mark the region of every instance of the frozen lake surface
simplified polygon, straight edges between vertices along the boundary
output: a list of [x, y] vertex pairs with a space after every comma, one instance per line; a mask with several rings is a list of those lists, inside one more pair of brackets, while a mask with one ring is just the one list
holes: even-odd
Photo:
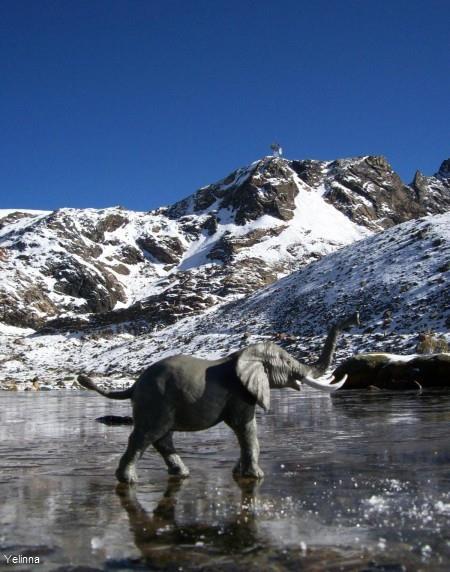
[[[183, 482], [168, 479], [161, 458], [149, 448], [139, 465], [140, 484], [134, 489], [116, 486], [114, 472], [128, 436], [130, 427], [106, 427], [94, 421], [100, 415], [129, 413], [129, 403], [113, 402], [89, 392], [0, 393], [0, 569], [80, 571], [85, 570], [187, 570], [248, 571], [285, 570], [397, 572], [403, 570], [450, 570], [450, 393], [427, 393], [343, 392], [333, 397], [307, 390], [302, 393], [272, 391], [272, 412], [258, 415], [262, 467], [267, 477], [260, 483], [236, 483], [230, 472], [239, 453], [234, 436], [224, 424], [201, 433], [175, 435], [179, 450], [192, 475]], [[23, 563], [12, 568], [3, 555], [39, 556], [40, 566]]]

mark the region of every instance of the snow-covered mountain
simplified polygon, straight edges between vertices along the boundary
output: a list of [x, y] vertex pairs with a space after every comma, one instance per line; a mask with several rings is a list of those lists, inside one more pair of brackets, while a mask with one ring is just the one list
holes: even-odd
[[431, 330], [450, 340], [450, 212], [407, 222], [345, 247], [246, 297], [215, 308], [211, 307], [202, 314], [185, 318], [156, 332], [134, 336], [119, 329], [100, 336], [88, 332], [39, 335], [3, 325], [0, 359], [0, 374], [4, 386], [25, 382], [50, 383], [71, 386], [77, 371], [84, 371], [108, 377], [110, 381], [134, 378], [141, 370], [156, 360], [171, 354], [181, 352], [207, 356], [223, 355], [257, 341], [270, 339], [285, 346], [297, 357], [309, 359], [319, 350], [330, 322], [359, 308], [362, 320], [361, 327], [344, 336], [339, 345], [338, 360], [358, 351], [387, 351], [397, 353], [414, 351], [420, 332]]
[[382, 157], [364, 157], [333, 161], [291, 161], [279, 158], [267, 157], [234, 172], [220, 182], [206, 186], [179, 203], [147, 213], [132, 212], [119, 207], [104, 209], [63, 209], [53, 212], [3, 211], [0, 215], [0, 321], [9, 325], [57, 331], [118, 324], [132, 332], [152, 331], [252, 292], [342, 247], [400, 222], [428, 214], [444, 212], [450, 208], [449, 161], [444, 162], [434, 178], [416, 174], [412, 185], [405, 185]]

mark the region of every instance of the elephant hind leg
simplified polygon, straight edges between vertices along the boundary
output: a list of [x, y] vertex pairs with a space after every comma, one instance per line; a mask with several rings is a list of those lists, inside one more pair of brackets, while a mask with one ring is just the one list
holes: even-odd
[[168, 473], [171, 475], [175, 475], [181, 477], [185, 477], [189, 476], [189, 469], [184, 464], [182, 460], [177, 453], [173, 443], [173, 433], [169, 432], [160, 439], [154, 442], [153, 445], [163, 458], [168, 468]]
[[135, 428], [129, 436], [127, 448], [120, 460], [116, 473], [116, 477], [119, 482], [130, 484], [137, 482], [136, 463], [138, 459], [143, 453], [148, 445], [145, 438], [145, 433]]
[[150, 429], [136, 426], [129, 436], [127, 448], [125, 452], [120, 459], [116, 474], [117, 479], [122, 483], [133, 484], [137, 482], [136, 464], [138, 459], [141, 457], [149, 445], [155, 442], [167, 433], [167, 426], [160, 429]]

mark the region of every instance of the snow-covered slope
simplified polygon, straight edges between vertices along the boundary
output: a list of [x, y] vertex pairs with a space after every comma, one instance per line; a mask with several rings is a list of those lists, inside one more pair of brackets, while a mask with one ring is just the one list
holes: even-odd
[[346, 247], [318, 261], [237, 303], [223, 308], [216, 313], [215, 320], [222, 321], [235, 329], [244, 328], [249, 331], [253, 330], [259, 334], [275, 331], [296, 335], [312, 336], [338, 317], [359, 309], [362, 319], [362, 330], [368, 334], [374, 331], [412, 334], [429, 329], [443, 333], [450, 328], [450, 212], [405, 223], [368, 239]]
[[86, 333], [18, 336], [17, 330], [4, 329], [0, 359], [1, 376], [6, 384], [37, 379], [39, 383], [56, 382], [70, 385], [76, 372], [82, 370], [115, 379], [132, 379], [150, 363], [167, 355], [181, 352], [209, 356], [222, 355], [260, 339], [272, 339], [285, 346], [297, 356], [309, 358], [318, 349], [331, 322], [357, 309], [361, 311], [362, 327], [345, 337], [339, 345], [339, 359], [356, 351], [377, 350], [399, 353], [414, 350], [420, 332], [431, 330], [447, 336], [450, 326], [450, 212], [408, 222], [340, 249], [249, 296], [217, 308], [210, 308], [201, 315], [187, 317], [154, 333], [134, 336], [118, 328], [105, 336]]

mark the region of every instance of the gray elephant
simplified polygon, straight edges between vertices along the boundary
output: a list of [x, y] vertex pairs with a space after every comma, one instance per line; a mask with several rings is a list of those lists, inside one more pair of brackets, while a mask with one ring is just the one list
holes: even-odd
[[134, 385], [123, 391], [104, 391], [85, 375], [78, 375], [78, 381], [83, 387], [94, 390], [111, 399], [132, 399], [134, 427], [130, 435], [127, 448], [120, 461], [116, 474], [118, 481], [130, 484], [136, 482], [136, 462], [151, 443], [164, 459], [170, 475], [188, 476], [189, 471], [175, 450], [172, 438], [173, 431], [201, 431], [224, 421], [235, 432], [240, 446], [241, 455], [234, 469], [234, 475], [255, 478], [263, 478], [263, 472], [258, 464], [259, 448], [255, 415], [256, 404], [268, 411], [270, 403], [270, 389], [287, 387], [299, 390], [303, 383], [328, 392], [337, 391], [345, 381], [345, 376], [338, 384], [333, 377], [321, 377], [331, 364], [338, 334], [341, 328], [357, 322], [359, 317], [355, 316], [331, 328], [320, 358], [314, 365], [306, 365], [297, 361], [284, 350], [273, 343], [257, 343], [221, 359], [209, 360], [183, 355], [169, 357], [155, 363], [143, 372]]
[[340, 364], [333, 374], [337, 377], [347, 375], [347, 380], [345, 384], [345, 389], [358, 389], [362, 388], [396, 390], [419, 390], [423, 388], [440, 387], [450, 387], [450, 353], [439, 353], [427, 355], [406, 355], [400, 357], [385, 353], [368, 353], [354, 355]]

